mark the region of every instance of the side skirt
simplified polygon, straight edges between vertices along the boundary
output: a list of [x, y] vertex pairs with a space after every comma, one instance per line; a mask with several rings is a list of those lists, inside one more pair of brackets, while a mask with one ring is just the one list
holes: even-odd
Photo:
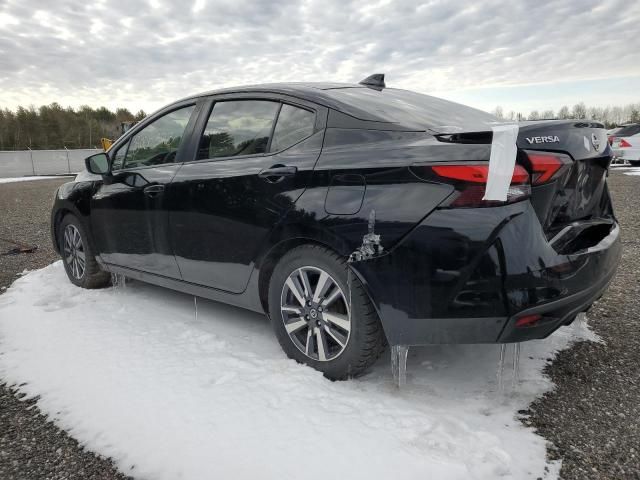
[[264, 314], [264, 310], [259, 299], [257, 283], [257, 274], [255, 269], [252, 273], [247, 289], [243, 293], [237, 294], [180, 280], [125, 267], [106, 263], [98, 259], [100, 266], [105, 270], [111, 273], [124, 275], [126, 277], [163, 287], [200, 297], [239, 307]]

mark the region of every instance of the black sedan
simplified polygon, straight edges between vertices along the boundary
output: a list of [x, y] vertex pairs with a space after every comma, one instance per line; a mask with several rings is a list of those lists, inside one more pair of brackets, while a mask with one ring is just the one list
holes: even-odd
[[133, 127], [107, 151], [87, 158], [88, 173], [58, 188], [51, 218], [53, 241], [72, 283], [85, 288], [105, 287], [113, 273], [268, 314], [281, 346], [290, 357], [313, 366], [334, 380], [362, 374], [386, 347], [449, 343], [504, 343], [543, 338], [585, 311], [606, 289], [620, 258], [619, 228], [612, 209], [606, 179], [612, 153], [602, 124], [583, 120], [529, 122], [517, 125], [503, 199], [489, 199], [487, 183], [492, 183], [493, 153], [505, 148], [497, 139], [498, 119], [484, 112], [429, 96], [386, 87], [381, 76], [373, 76], [359, 84], [275, 84], [226, 89], [192, 96], [163, 108]]

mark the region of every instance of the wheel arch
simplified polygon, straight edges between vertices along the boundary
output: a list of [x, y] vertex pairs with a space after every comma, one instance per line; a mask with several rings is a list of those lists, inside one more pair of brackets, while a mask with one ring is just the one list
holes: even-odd
[[[294, 248], [303, 245], [314, 245], [322, 247], [332, 251], [338, 255], [347, 257], [350, 253], [348, 244], [343, 240], [333, 235], [328, 235], [326, 232], [320, 231], [307, 231], [307, 235], [293, 237], [282, 239], [271, 244], [271, 248], [261, 257], [258, 279], [258, 293], [260, 304], [266, 315], [269, 315], [268, 293], [270, 281], [275, 267], [285, 254]], [[370, 286], [366, 280], [356, 269], [352, 269], [352, 271], [362, 284], [363, 289], [375, 310], [383, 326], [383, 331], [386, 338], [386, 332], [384, 321], [376, 301], [372, 296]]]
[[276, 266], [285, 254], [294, 248], [303, 245], [317, 245], [331, 250], [340, 255], [340, 253], [328, 243], [312, 237], [297, 237], [280, 241], [271, 248], [264, 256], [260, 264], [258, 283], [258, 292], [261, 305], [267, 315], [269, 314], [268, 295], [270, 281], [274, 270]]
[[54, 246], [55, 251], [60, 254], [61, 253], [60, 236], [59, 227], [65, 216], [72, 213], [70, 209], [64, 207], [57, 210], [53, 213], [52, 224], [52, 238]]
[[73, 215], [81, 225], [93, 250], [96, 251], [92, 232], [89, 221], [89, 217], [81, 212], [74, 204], [68, 201], [66, 201], [59, 204], [53, 213], [52, 211], [51, 224], [51, 231], [54, 248], [58, 254], [60, 251], [60, 246], [59, 227], [64, 218], [69, 215]]

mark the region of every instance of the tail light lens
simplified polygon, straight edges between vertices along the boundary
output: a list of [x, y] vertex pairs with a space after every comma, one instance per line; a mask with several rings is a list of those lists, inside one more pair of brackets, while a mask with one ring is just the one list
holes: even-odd
[[448, 164], [427, 167], [436, 177], [438, 181], [445, 181], [454, 185], [458, 193], [447, 206], [452, 208], [467, 207], [488, 207], [502, 205], [515, 202], [526, 198], [531, 194], [528, 172], [520, 165], [515, 166], [506, 202], [483, 200], [489, 173], [489, 164], [470, 165], [466, 164]]
[[519, 328], [525, 327], [529, 327], [533, 326], [539, 322], [542, 318], [542, 316], [538, 314], [531, 314], [533, 315], [529, 315], [521, 317], [516, 321], [515, 326]]
[[629, 142], [624, 139], [620, 139], [619, 142], [618, 147], [621, 148], [628, 148], [633, 146], [629, 143]]
[[[441, 177], [454, 179], [468, 182], [486, 184], [488, 180], [489, 165], [445, 165], [443, 166], [436, 166], [432, 167], [433, 171]], [[525, 183], [529, 180], [529, 176], [526, 170], [520, 164], [515, 166], [511, 184], [518, 184]]]
[[530, 165], [531, 177], [531, 181], [532, 185], [541, 185], [549, 182], [559, 177], [561, 172], [565, 170], [565, 167], [570, 165], [572, 161], [567, 155], [552, 152], [526, 151], [527, 159]]
[[532, 183], [535, 185], [544, 184], [551, 180], [563, 165], [563, 162], [556, 156], [552, 154], [542, 153], [537, 153], [529, 152], [528, 156], [532, 169]]

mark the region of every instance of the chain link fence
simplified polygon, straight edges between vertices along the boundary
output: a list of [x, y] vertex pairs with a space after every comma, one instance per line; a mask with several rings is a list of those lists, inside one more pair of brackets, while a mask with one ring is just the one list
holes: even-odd
[[89, 156], [103, 150], [97, 149], [65, 149], [61, 150], [35, 150], [13, 151], [0, 151], [0, 178], [8, 178], [35, 175], [57, 175], [78, 173], [84, 169], [84, 159]]

